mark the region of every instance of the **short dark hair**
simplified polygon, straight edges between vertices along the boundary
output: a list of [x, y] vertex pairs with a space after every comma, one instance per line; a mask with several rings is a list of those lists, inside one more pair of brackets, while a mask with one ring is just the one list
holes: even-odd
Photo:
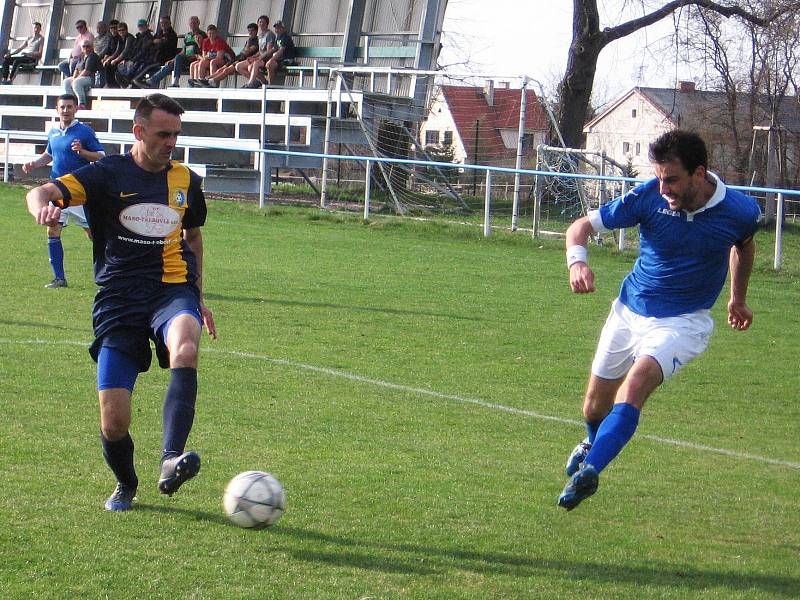
[[77, 105], [78, 104], [78, 100], [76, 96], [73, 94], [64, 93], [57, 97], [57, 104], [59, 100], [60, 101], [71, 101]]
[[140, 123], [149, 119], [153, 111], [157, 109], [162, 110], [177, 117], [184, 113], [184, 109], [177, 101], [170, 97], [160, 93], [156, 93], [141, 98], [136, 108], [133, 119], [135, 123]]
[[75, 27], [84, 26], [82, 27], [87, 27], [87, 24], [85, 20], [81, 19], [82, 20], [77, 20], [75, 23]]
[[111, 27], [116, 27], [119, 23], [120, 22], [116, 19], [113, 19], [109, 21], [108, 26]]
[[680, 129], [674, 129], [663, 134], [650, 144], [648, 156], [650, 161], [661, 164], [677, 159], [687, 171], [690, 174], [694, 173], [698, 166], [702, 166], [707, 169], [708, 165], [708, 156], [705, 143], [698, 134]]
[[260, 15], [257, 20], [265, 19], [268, 23], [270, 21], [269, 16], [265, 15]]
[[218, 31], [218, 30], [217, 26], [213, 24], [209, 24], [206, 29], [208, 30], [206, 31], [212, 31], [210, 30]]
[[119, 29], [120, 28], [123, 28], [128, 29], [128, 26], [126, 22], [119, 21], [117, 25]]
[[39, 22], [33, 22], [33, 26], [38, 26], [40, 29], [42, 26], [43, 25]]
[[256, 23], [249, 23], [246, 27], [248, 30], [253, 29], [257, 29], [257, 27], [258, 27]]

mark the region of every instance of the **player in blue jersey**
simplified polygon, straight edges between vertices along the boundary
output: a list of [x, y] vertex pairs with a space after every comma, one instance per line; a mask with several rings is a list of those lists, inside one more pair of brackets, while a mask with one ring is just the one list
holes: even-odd
[[728, 188], [717, 176], [707, 170], [707, 152], [703, 139], [692, 133], [675, 129], [662, 135], [650, 146], [649, 155], [656, 177], [572, 224], [567, 231], [567, 259], [570, 287], [575, 294], [595, 291], [594, 275], [587, 262], [587, 242], [592, 233], [639, 225], [641, 252], [631, 272], [624, 280], [600, 336], [582, 408], [588, 435], [569, 456], [566, 471], [570, 479], [557, 502], [569, 511], [596, 491], [600, 472], [615, 458], [635, 432], [644, 402], [655, 389], [706, 349], [714, 326], [710, 311], [722, 290], [729, 270], [731, 275], [728, 322], [735, 330], [747, 330], [754, 316], [745, 301], [755, 253], [754, 236], [761, 213], [754, 199]]
[[184, 165], [170, 159], [181, 129], [182, 106], [167, 96], [156, 94], [141, 98], [134, 115], [133, 133], [136, 140], [129, 154], [105, 158], [30, 191], [27, 196], [28, 209], [40, 225], [51, 225], [59, 220], [63, 207], [85, 205], [93, 239], [95, 281], [100, 287], [94, 301], [93, 320], [95, 339], [89, 350], [97, 365], [101, 436], [104, 457], [116, 477], [118, 485], [104, 505], [108, 511], [130, 510], [139, 482], [134, 466], [134, 444], [129, 432], [131, 421], [131, 396], [138, 373], [148, 370], [151, 360], [150, 340], [154, 343], [160, 367], [170, 369], [170, 379], [163, 406], [163, 440], [159, 492], [170, 495], [200, 470], [200, 456], [184, 450], [194, 419], [197, 390], [198, 351], [203, 324], [214, 339], [217, 333], [211, 311], [203, 304], [202, 283], [203, 242], [200, 228], [206, 219], [206, 206], [200, 178]]
[[[46, 149], [37, 159], [24, 164], [22, 168], [25, 173], [29, 173], [35, 169], [52, 163], [51, 178], [55, 179], [101, 158], [105, 155], [104, 150], [91, 127], [82, 123], [75, 118], [77, 107], [77, 98], [69, 93], [58, 97], [56, 107], [60, 126], [51, 128], [48, 134], [48, 143]], [[79, 206], [62, 211], [59, 222], [47, 228], [49, 258], [55, 278], [44, 287], [48, 288], [67, 287], [64, 265], [64, 254], [61, 234], [64, 227], [72, 220], [90, 234], [83, 209]]]

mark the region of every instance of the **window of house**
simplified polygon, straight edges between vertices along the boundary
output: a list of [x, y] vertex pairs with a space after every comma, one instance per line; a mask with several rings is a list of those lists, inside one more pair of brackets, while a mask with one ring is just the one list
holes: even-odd
[[630, 143], [628, 142], [623, 142], [623, 152], [624, 154], [628, 154], [630, 151]]
[[635, 153], [636, 155], [640, 155], [641, 150], [641, 146], [640, 142], [637, 142], [635, 145]]
[[425, 141], [426, 145], [434, 145], [439, 143], [439, 130], [430, 130], [430, 129], [426, 131], [426, 137]]
[[631, 117], [634, 118], [638, 117], [637, 116], [637, 109], [632, 109], [631, 113]]
[[443, 133], [443, 144], [446, 145], [452, 145], [453, 141], [453, 132], [450, 130], [445, 130]]

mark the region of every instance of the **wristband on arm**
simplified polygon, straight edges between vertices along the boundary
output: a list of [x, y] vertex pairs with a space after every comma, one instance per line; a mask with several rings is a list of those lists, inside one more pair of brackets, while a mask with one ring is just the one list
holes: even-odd
[[568, 248], [566, 252], [567, 265], [569, 269], [574, 264], [578, 262], [583, 262], [588, 264], [588, 253], [586, 247], [578, 245], [573, 245]]

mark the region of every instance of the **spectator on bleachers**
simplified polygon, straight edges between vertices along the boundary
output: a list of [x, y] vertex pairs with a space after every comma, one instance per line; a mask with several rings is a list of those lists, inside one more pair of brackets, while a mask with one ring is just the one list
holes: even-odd
[[41, 33], [42, 24], [38, 22], [34, 22], [32, 35], [25, 40], [21, 46], [6, 53], [3, 60], [2, 67], [2, 79], [0, 79], [0, 84], [11, 84], [20, 66], [36, 66], [42, 55], [44, 39]]
[[106, 68], [107, 62], [118, 50], [122, 38], [118, 35], [118, 22], [115, 18], [108, 22], [108, 42], [103, 52], [98, 51], [98, 43], [95, 44], [95, 51], [100, 58], [101, 66], [98, 70], [95, 79], [95, 87], [106, 87], [107, 80], [106, 73]]
[[236, 62], [229, 64], [218, 70], [211, 76], [208, 79], [212, 87], [217, 87], [221, 81], [230, 75], [236, 72], [236, 68], [239, 63], [248, 59], [256, 54], [259, 50], [258, 27], [256, 23], [251, 23], [247, 25], [248, 37], [241, 52], [235, 58]]
[[267, 84], [271, 85], [275, 84], [277, 72], [288, 64], [293, 63], [296, 56], [296, 52], [294, 43], [291, 37], [285, 29], [281, 21], [277, 21], [274, 25], [276, 40], [275, 44], [276, 49], [266, 64], [267, 76]]
[[190, 66], [192, 62], [199, 60], [201, 52], [200, 44], [207, 34], [200, 27], [200, 20], [196, 15], [189, 18], [189, 26], [190, 30], [184, 36], [184, 47], [182, 52], [176, 55], [174, 59], [169, 61], [157, 72], [149, 78], [143, 87], [153, 88], [158, 87], [159, 83], [171, 72], [173, 76], [172, 78], [171, 87], [178, 87], [180, 78], [184, 70]]
[[[94, 41], [94, 48], [95, 52], [100, 58], [102, 66], [102, 59], [105, 55], [112, 42], [112, 34], [110, 29], [110, 25], [101, 20], [96, 23], [96, 33]], [[105, 82], [104, 69], [99, 68], [95, 76], [94, 87], [105, 87]]]
[[228, 44], [224, 37], [219, 33], [218, 28], [214, 25], [208, 25], [207, 30], [207, 38], [202, 41], [202, 58], [190, 65], [190, 78], [188, 82], [191, 87], [199, 86], [206, 87], [211, 87], [207, 77], [214, 74], [219, 69], [230, 63], [234, 58], [235, 54]]
[[87, 40], [82, 43], [82, 56], [78, 63], [72, 76], [64, 79], [64, 89], [66, 94], [72, 94], [78, 97], [78, 101], [77, 110], [83, 110], [88, 108], [88, 92], [94, 84], [95, 78], [95, 74], [101, 65], [99, 57], [94, 50], [93, 41]]
[[263, 79], [262, 70], [275, 48], [275, 34], [269, 29], [269, 17], [265, 15], [261, 15], [257, 21], [258, 26], [259, 48], [259, 53], [239, 62], [236, 66], [236, 71], [248, 80], [247, 86], [253, 81], [258, 82], [250, 87], [259, 87]]
[[137, 22], [137, 27], [138, 31], [136, 35], [132, 53], [130, 58], [125, 58], [121, 63], [117, 65], [117, 71], [115, 77], [117, 82], [121, 88], [125, 88], [129, 87], [133, 78], [144, 68], [153, 63], [153, 33], [150, 29], [147, 20], [140, 18]]
[[159, 18], [159, 26], [152, 40], [153, 56], [153, 62], [139, 71], [132, 81], [133, 86], [143, 88], [151, 87], [147, 83], [149, 75], [153, 75], [169, 62], [175, 58], [178, 53], [178, 40], [177, 35], [172, 27], [171, 18], [166, 15]]
[[75, 26], [78, 33], [72, 50], [70, 56], [59, 64], [58, 67], [64, 78], [70, 77], [74, 73], [75, 66], [82, 56], [82, 45], [84, 41], [93, 41], [93, 35], [89, 30], [86, 21], [81, 19], [75, 22]]
[[112, 55], [107, 55], [103, 60], [103, 64], [105, 71], [106, 87], [119, 87], [116, 81], [116, 70], [119, 64], [132, 56], [135, 48], [135, 38], [128, 30], [128, 25], [124, 22], [119, 22], [117, 26], [117, 32], [118, 38], [115, 51]]

